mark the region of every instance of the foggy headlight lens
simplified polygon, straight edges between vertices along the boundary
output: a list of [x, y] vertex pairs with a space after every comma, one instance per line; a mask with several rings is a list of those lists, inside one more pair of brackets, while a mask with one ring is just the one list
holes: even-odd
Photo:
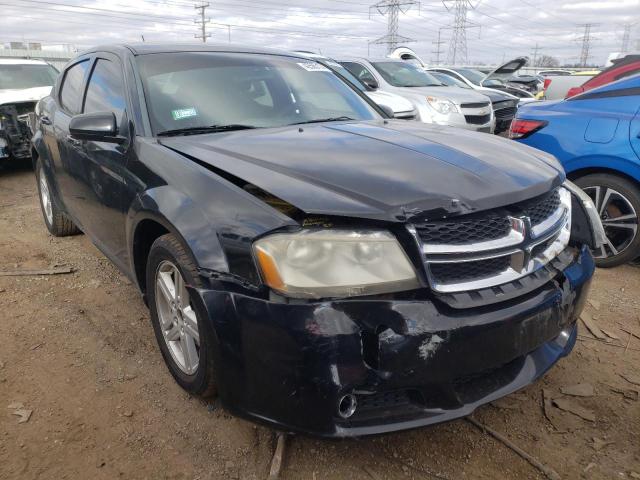
[[302, 232], [275, 234], [258, 240], [254, 245], [254, 251], [264, 282], [273, 289], [288, 296], [300, 298], [346, 297], [384, 293], [412, 289], [420, 286], [412, 265], [396, 238], [390, 232], [366, 230], [307, 230]]
[[439, 113], [442, 114], [448, 114], [453, 112], [457, 112], [457, 108], [456, 108], [455, 104], [448, 100], [439, 98], [438, 97], [428, 96], [427, 99], [429, 105]]

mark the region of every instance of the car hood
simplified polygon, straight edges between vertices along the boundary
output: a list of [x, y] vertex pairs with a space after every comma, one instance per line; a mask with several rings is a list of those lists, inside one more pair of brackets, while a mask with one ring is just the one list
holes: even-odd
[[5, 104], [32, 101], [37, 101], [50, 94], [52, 87], [33, 87], [35, 88], [23, 89], [0, 89], [0, 105]]
[[492, 89], [488, 89], [480, 91], [483, 95], [487, 96], [494, 103], [503, 101], [512, 100], [517, 102], [518, 98], [510, 94], [505, 91], [500, 91]]
[[484, 102], [488, 103], [489, 99], [482, 93], [475, 91], [452, 86], [436, 86], [432, 87], [396, 87], [412, 97], [422, 97], [423, 99], [428, 96], [438, 97], [450, 100], [454, 103], [459, 105], [463, 103], [473, 103]]
[[381, 91], [368, 91], [364, 92], [371, 100], [377, 104], [387, 106], [392, 109], [395, 113], [411, 111], [415, 109], [412, 103], [406, 99], [398, 95], [392, 93]]
[[416, 122], [393, 120], [386, 123], [381, 121], [330, 123], [175, 137], [159, 138], [161, 144], [192, 159], [226, 178], [236, 179], [253, 184], [309, 214], [347, 216], [399, 222], [418, 214], [436, 218], [503, 206], [541, 195], [564, 180], [563, 169], [554, 158], [530, 147], [489, 135], [442, 126], [426, 126]]
[[529, 59], [528, 57], [518, 57], [507, 62], [501, 65], [491, 72], [486, 76], [485, 80], [490, 78], [507, 79], [513, 76], [514, 74], [528, 63]]

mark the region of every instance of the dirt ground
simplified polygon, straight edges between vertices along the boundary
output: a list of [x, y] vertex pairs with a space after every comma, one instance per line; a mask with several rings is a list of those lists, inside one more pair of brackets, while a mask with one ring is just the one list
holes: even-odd
[[[275, 443], [273, 431], [230, 416], [217, 406], [189, 396], [177, 386], [163, 364], [144, 305], [137, 290], [82, 236], [58, 239], [48, 235], [40, 213], [33, 174], [29, 169], [0, 170], [0, 271], [67, 266], [76, 270], [71, 275], [0, 277], [0, 479], [266, 479]], [[640, 267], [627, 266], [597, 272], [586, 313], [610, 336], [608, 342], [596, 340], [582, 324], [577, 347], [536, 385], [477, 411], [474, 418], [496, 430], [567, 479], [640, 479], [640, 340], [624, 330], [640, 333]], [[463, 419], [446, 424], [405, 432], [353, 440], [330, 441], [299, 437], [289, 437], [281, 479], [292, 479], [544, 479], [542, 474], [510, 449]], [[588, 383], [584, 397], [560, 394], [562, 388]], [[20, 411], [33, 410], [27, 422], [20, 423]], [[558, 405], [578, 412], [582, 417], [561, 409]], [[547, 390], [546, 416], [542, 389]]]

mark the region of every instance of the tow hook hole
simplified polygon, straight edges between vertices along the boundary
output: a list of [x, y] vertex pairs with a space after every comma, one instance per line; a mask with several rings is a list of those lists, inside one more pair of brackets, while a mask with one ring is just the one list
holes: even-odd
[[357, 407], [357, 400], [354, 394], [348, 394], [341, 397], [338, 402], [338, 413], [341, 418], [346, 419], [350, 418], [355, 412]]
[[376, 328], [375, 332], [367, 331], [361, 331], [363, 362], [372, 369], [379, 369], [379, 336], [380, 332], [385, 331], [388, 327], [381, 325]]

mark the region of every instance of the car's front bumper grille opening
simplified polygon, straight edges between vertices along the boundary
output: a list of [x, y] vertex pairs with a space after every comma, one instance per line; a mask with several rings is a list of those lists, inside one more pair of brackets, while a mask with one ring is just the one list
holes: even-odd
[[571, 222], [571, 195], [568, 190], [561, 187], [543, 196], [499, 209], [440, 220], [417, 222], [409, 227], [422, 253], [431, 288], [438, 293], [451, 293], [484, 289], [515, 281], [541, 268], [562, 252], [568, 245]]
[[440, 283], [447, 283], [468, 281], [472, 280], [485, 278], [497, 275], [509, 267], [510, 260], [508, 256], [474, 261], [455, 263], [435, 263], [430, 265], [431, 275]]

